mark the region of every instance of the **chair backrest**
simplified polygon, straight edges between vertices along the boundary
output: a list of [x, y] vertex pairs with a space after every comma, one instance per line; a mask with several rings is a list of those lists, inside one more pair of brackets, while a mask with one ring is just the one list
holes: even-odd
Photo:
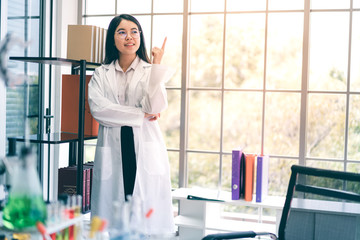
[[[316, 239], [330, 239], [319, 237], [319, 231], [327, 230], [326, 235], [330, 235], [332, 239], [336, 239], [335, 235], [340, 234], [344, 231], [354, 231], [357, 237], [353, 238], [344, 238], [342, 235], [339, 239], [360, 239], [360, 234], [355, 231], [360, 232], [360, 195], [360, 174], [354, 173], [322, 169], [293, 165], [291, 168], [292, 173], [290, 178], [285, 202], [279, 227], [279, 240], [290, 240], [288, 234], [290, 231], [287, 227], [290, 222], [295, 223], [296, 235], [309, 235], [299, 239], [312, 239], [312, 235], [317, 235]], [[296, 204], [296, 209], [305, 209], [297, 215], [299, 217], [289, 218], [290, 212], [295, 213], [297, 212], [293, 209]], [[359, 217], [348, 219], [346, 215], [345, 219], [341, 213], [348, 212], [350, 217], [351, 214], [359, 214]], [[332, 215], [327, 213], [327, 209], [335, 212], [337, 207], [339, 207], [338, 215], [334, 219]], [[337, 229], [338, 226], [345, 226], [348, 230], [343, 228]], [[346, 221], [342, 224], [338, 222], [344, 220]], [[358, 229], [352, 229], [358, 225]], [[297, 238], [292, 236], [291, 240]], [[320, 221], [324, 222], [324, 218], [326, 223], [321, 223]]]

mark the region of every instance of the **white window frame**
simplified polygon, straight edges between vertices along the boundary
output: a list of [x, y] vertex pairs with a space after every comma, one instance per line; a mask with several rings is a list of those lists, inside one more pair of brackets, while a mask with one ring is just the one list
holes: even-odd
[[[326, 161], [335, 161], [343, 163], [343, 170], [347, 171], [347, 162], [358, 163], [358, 162], [349, 160], [347, 156], [349, 118], [349, 100], [351, 94], [360, 94], [356, 92], [350, 92], [350, 74], [352, 23], [352, 15], [353, 11], [360, 11], [360, 9], [352, 9], [354, 0], [350, 0], [351, 4], [349, 9], [326, 9], [312, 10], [310, 6], [310, 0], [304, 0], [304, 9], [300, 10], [278, 11], [268, 10], [268, 4], [269, 0], [267, 0], [267, 6], [265, 11], [258, 11], [266, 14], [265, 47], [264, 67], [266, 70], [266, 59], [267, 35], [268, 17], [269, 13], [280, 12], [302, 12], [304, 16], [303, 27], [302, 64], [301, 90], [270, 90], [266, 89], [266, 71], [264, 71], [264, 86], [262, 90], [263, 96], [261, 150], [264, 149], [265, 101], [266, 103], [266, 94], [273, 92], [298, 93], [301, 95], [300, 116], [299, 153], [299, 157], [270, 155], [270, 158], [277, 158], [294, 160], [298, 160], [298, 164], [305, 165], [307, 160]], [[309, 91], [308, 85], [309, 73], [309, 60], [310, 22], [311, 12], [337, 12], [339, 11], [349, 12], [350, 19], [349, 36], [347, 90], [342, 92], [336, 91], [331, 92], [327, 91]], [[346, 95], [346, 118], [344, 152], [344, 159], [313, 158], [306, 156], [306, 145], [308, 99], [310, 93], [332, 94], [333, 93]], [[218, 185], [221, 189], [222, 163], [223, 156], [231, 154], [230, 152], [224, 152], [222, 144], [223, 138], [223, 120], [221, 121], [220, 152], [214, 152], [188, 149], [187, 139], [188, 135], [188, 119], [189, 91], [194, 89], [199, 90], [205, 90], [205, 88], [190, 88], [189, 81], [189, 77], [190, 19], [190, 15], [203, 14], [213, 14], [211, 13], [194, 13], [189, 11], [190, 7], [190, 0], [184, 0], [183, 21], [183, 41], [181, 73], [181, 88], [170, 87], [171, 90], [179, 90], [181, 94], [180, 137], [180, 144], [179, 149], [169, 149], [169, 151], [174, 151], [179, 153], [179, 187], [187, 187], [188, 180], [187, 161], [187, 154], [190, 152], [214, 154], [219, 154], [219, 174]], [[242, 13], [240, 12], [226, 12], [226, 5], [224, 10], [215, 14], [224, 14], [224, 30], [223, 34], [224, 44], [223, 48], [225, 49], [226, 35], [226, 18], [227, 14]], [[222, 80], [222, 87], [216, 90], [221, 91], [222, 96], [221, 111], [223, 115], [224, 77], [224, 67], [225, 51], [223, 51]], [[152, 13], [137, 14], [133, 14], [134, 16], [141, 15], [146, 15], [151, 16], [151, 21], [153, 21], [153, 16], [158, 15], [176, 15], [179, 13], [154, 13], [152, 9]], [[86, 18], [96, 16], [94, 15], [86, 15], [83, 9], [82, 14], [83, 23], [86, 24]], [[110, 16], [117, 16], [117, 1], [115, 0], [115, 14]], [[86, 7], [86, 0], [85, 1], [84, 7]], [[252, 91], [250, 90], [240, 90], [243, 91]], [[148, 0], [152, 2], [153, 7], [153, 0]]]

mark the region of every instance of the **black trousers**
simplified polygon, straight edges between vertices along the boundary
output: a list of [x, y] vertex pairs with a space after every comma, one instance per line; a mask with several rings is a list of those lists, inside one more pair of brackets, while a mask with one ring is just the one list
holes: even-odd
[[121, 151], [122, 157], [123, 177], [124, 185], [125, 201], [127, 195], [132, 195], [134, 187], [136, 174], [136, 159], [134, 143], [133, 131], [132, 127], [124, 126], [122, 127], [121, 128], [121, 145], [122, 153]]

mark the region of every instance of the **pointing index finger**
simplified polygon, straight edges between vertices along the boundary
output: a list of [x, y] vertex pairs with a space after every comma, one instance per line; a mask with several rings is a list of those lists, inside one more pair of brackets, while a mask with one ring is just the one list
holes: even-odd
[[167, 37], [165, 37], [163, 44], [161, 49], [164, 50], [165, 49], [165, 45], [167, 40]]

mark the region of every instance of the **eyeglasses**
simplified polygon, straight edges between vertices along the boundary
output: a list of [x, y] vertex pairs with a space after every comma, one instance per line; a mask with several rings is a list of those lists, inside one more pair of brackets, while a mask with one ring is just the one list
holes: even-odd
[[[128, 35], [128, 33], [127, 32], [123, 30], [120, 30], [116, 32], [116, 36], [117, 36], [122, 39], [125, 39]], [[130, 32], [130, 36], [135, 39], [139, 38], [140, 36], [140, 31], [138, 30], [131, 30]]]

